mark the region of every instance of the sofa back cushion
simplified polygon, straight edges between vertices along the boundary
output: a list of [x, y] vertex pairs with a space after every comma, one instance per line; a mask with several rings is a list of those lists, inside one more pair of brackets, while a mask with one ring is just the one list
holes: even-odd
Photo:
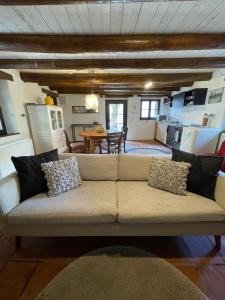
[[[149, 176], [149, 167], [151, 159], [153, 155], [138, 155], [120, 154], [119, 157], [119, 174], [118, 176], [119, 180], [134, 180], [132, 181], [138, 180], [143, 181], [147, 181]], [[169, 155], [162, 156], [158, 155], [154, 155], [154, 156], [159, 158], [170, 159], [171, 156]]]
[[47, 183], [44, 177], [44, 174], [41, 169], [41, 163], [59, 160], [58, 149], [55, 149], [50, 151], [30, 156], [24, 156], [16, 157], [12, 156], [11, 159], [13, 163], [18, 174], [19, 181], [20, 185], [20, 202], [30, 198], [35, 195], [40, 193], [47, 192], [48, 188], [47, 187]]
[[62, 154], [60, 155], [60, 159], [65, 159], [71, 157], [71, 155], [73, 155], [77, 158], [78, 164], [79, 169], [81, 177], [84, 180], [95, 180], [116, 181], [118, 178], [118, 157], [117, 155], [99, 154], [79, 154], [65, 153], [67, 154]]

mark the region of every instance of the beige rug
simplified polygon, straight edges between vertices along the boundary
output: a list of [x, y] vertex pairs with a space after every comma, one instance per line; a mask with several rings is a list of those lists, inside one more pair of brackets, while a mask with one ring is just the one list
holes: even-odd
[[112, 300], [193, 300], [208, 299], [190, 280], [174, 267], [163, 259], [154, 256], [146, 251], [132, 247], [115, 246], [113, 247], [102, 248], [89, 253], [73, 262], [55, 277], [40, 294], [37, 299], [41, 300], [51, 299], [58, 300]]

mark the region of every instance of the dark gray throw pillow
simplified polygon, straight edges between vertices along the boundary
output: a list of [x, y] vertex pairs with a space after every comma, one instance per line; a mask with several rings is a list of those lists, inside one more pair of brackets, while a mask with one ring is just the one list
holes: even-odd
[[47, 192], [48, 188], [47, 187], [47, 183], [44, 177], [44, 174], [41, 169], [41, 164], [46, 162], [55, 161], [59, 160], [58, 151], [59, 150], [55, 149], [54, 150], [33, 156], [10, 157], [13, 163], [18, 174], [19, 181], [20, 185], [20, 200], [23, 201], [35, 195], [43, 192]]
[[189, 153], [176, 149], [172, 149], [172, 160], [179, 162], [186, 162], [191, 164], [191, 168], [189, 170], [187, 185], [187, 190], [193, 193], [195, 193], [210, 199], [214, 200], [214, 193], [216, 184], [217, 176], [223, 162], [223, 157], [203, 155], [197, 155]]

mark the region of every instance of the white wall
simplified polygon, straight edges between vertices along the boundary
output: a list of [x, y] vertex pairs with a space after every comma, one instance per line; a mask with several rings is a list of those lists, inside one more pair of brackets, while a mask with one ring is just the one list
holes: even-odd
[[18, 132], [15, 116], [15, 113], [12, 100], [10, 94], [8, 85], [6, 80], [0, 80], [0, 105], [4, 119], [5, 124], [6, 128], [8, 134], [10, 134]]
[[25, 104], [28, 103], [43, 103], [43, 101], [46, 95], [42, 93], [42, 87], [35, 83], [26, 83], [21, 80], [19, 72], [15, 70], [12, 70], [8, 71], [7, 69], [7, 73], [10, 73], [13, 77], [14, 81], [7, 81], [9, 89], [10, 96], [12, 100], [15, 113], [16, 120], [18, 131], [22, 137], [30, 137], [28, 122], [26, 114]]
[[163, 102], [164, 98], [161, 98], [160, 107], [160, 115], [166, 115], [168, 117], [170, 114], [170, 104], [168, 103], [169, 104], [164, 104]]
[[13, 156], [27, 155], [31, 155], [34, 153], [33, 146], [30, 136], [27, 117], [26, 116], [25, 104], [29, 102], [42, 103], [45, 96], [42, 92], [40, 87], [34, 83], [27, 83], [23, 82], [20, 78], [19, 72], [14, 70], [7, 70], [7, 74], [8, 73], [12, 74], [14, 81], [1, 81], [1, 88], [5, 89], [1, 92], [2, 102], [8, 101], [10, 103], [9, 111], [14, 120], [14, 126], [19, 133], [18, 135], [9, 136], [0, 138], [0, 179], [14, 171], [14, 168], [11, 162], [10, 156], [15, 155]]
[[93, 122], [97, 122], [102, 124], [105, 128], [105, 104], [103, 100], [99, 98], [99, 112], [97, 113], [83, 113], [85, 114], [72, 113], [72, 106], [84, 106], [85, 104], [85, 95], [81, 94], [72, 94], [70, 95], [60, 95], [60, 103], [63, 108], [64, 120], [65, 128], [70, 137], [70, 139], [72, 139], [71, 132], [71, 124], [92, 124]]
[[[177, 119], [181, 122], [191, 124], [189, 123], [201, 124], [202, 122], [203, 116], [205, 113], [210, 114], [215, 114], [211, 121], [210, 126], [213, 127], [219, 128], [223, 130], [225, 129], [225, 92], [224, 92], [222, 100], [220, 103], [210, 104], [208, 102], [208, 98], [211, 90], [223, 87], [225, 88], [225, 84], [224, 77], [220, 73], [216, 72], [210, 81], [203, 81], [194, 83], [193, 88], [208, 88], [208, 92], [206, 97], [206, 101], [205, 105], [196, 105], [187, 107], [175, 108], [172, 107], [170, 110], [170, 116]], [[187, 90], [191, 88], [184, 88], [180, 90]]]
[[[71, 127], [70, 129], [71, 124], [81, 124], [97, 122], [101, 123], [105, 128], [105, 98], [99, 98], [99, 113], [93, 114], [88, 113], [86, 114], [72, 114], [72, 105], [78, 105], [85, 106], [85, 95], [73, 94], [70, 95], [61, 95], [60, 97], [61, 101], [60, 102], [63, 109], [64, 115], [65, 127], [71, 138]], [[147, 140], [154, 139], [155, 121], [150, 121], [140, 120], [140, 102], [141, 98], [136, 96], [127, 99], [128, 101], [128, 117], [127, 121], [128, 129], [128, 140]], [[131, 106], [134, 102], [138, 108], [137, 112], [132, 112]]]
[[[134, 96], [129, 98], [128, 103], [128, 139], [131, 140], [150, 140], [154, 139], [155, 125], [155, 121], [153, 120], [140, 120], [140, 112], [141, 98], [136, 96]], [[132, 104], [136, 104], [138, 108], [137, 112], [132, 112]]]

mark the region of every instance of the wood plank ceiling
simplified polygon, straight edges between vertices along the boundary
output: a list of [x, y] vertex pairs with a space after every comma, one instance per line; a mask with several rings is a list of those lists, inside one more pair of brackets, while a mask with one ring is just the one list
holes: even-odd
[[[156, 0], [148, 1], [115, 1], [43, 0], [39, 1], [29, 0], [0, 0], [0, 69], [21, 69], [21, 76], [23, 80], [49, 86], [61, 93], [85, 93], [89, 92], [93, 84], [96, 92], [107, 95], [128, 95], [137, 94], [157, 96], [166, 96], [183, 86], [191, 86], [195, 80], [208, 80], [214, 70], [225, 67], [225, 0], [175, 1], [177, 0], [165, 1]], [[153, 82], [152, 89], [146, 90], [144, 84], [149, 81]], [[87, 75], [91, 71], [97, 75], [94, 82], [91, 76]]]

